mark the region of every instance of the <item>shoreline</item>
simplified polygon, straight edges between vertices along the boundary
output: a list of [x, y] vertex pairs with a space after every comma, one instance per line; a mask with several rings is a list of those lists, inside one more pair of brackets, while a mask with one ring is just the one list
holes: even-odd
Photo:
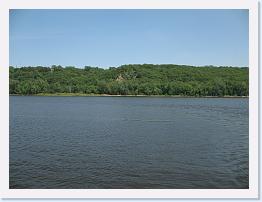
[[249, 96], [190, 96], [172, 95], [119, 95], [101, 94], [91, 94], [73, 93], [52, 93], [54, 94], [48, 93], [42, 93], [38, 94], [27, 95], [15, 94], [9, 94], [9, 96], [27, 96], [52, 97], [143, 97], [162, 98], [249, 98]]

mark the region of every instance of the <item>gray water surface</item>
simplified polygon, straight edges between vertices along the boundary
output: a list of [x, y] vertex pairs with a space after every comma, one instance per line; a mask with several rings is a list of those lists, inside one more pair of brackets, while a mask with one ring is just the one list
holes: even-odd
[[178, 189], [197, 188], [248, 188], [249, 167], [248, 148], [248, 99], [211, 98], [161, 98], [139, 97], [45, 97], [23, 96], [10, 96], [10, 188], [39, 188], [70, 189], [137, 188], [173, 188]]

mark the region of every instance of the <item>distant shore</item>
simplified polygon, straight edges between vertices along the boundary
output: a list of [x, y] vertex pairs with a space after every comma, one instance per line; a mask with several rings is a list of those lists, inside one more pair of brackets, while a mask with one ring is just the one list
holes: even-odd
[[166, 98], [164, 97], [171, 98], [249, 98], [249, 96], [191, 96], [173, 95], [119, 95], [101, 94], [93, 94], [75, 93], [38, 93], [40, 94], [27, 95], [13, 94], [9, 94], [9, 96], [48, 96], [71, 97], [93, 97], [159, 97]]

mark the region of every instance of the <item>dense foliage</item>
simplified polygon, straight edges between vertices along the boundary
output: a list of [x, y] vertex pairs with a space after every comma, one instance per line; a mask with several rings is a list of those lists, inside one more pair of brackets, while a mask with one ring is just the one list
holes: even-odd
[[105, 69], [87, 66], [83, 69], [72, 67], [65, 67], [53, 65], [52, 67], [44, 67], [40, 66], [34, 67], [9, 68], [9, 93], [13, 94], [30, 95], [42, 93], [73, 93], [96, 94], [127, 95], [172, 95], [195, 96], [248, 96], [248, 68], [226, 67], [217, 67], [209, 66], [199, 67], [180, 65], [160, 65], [144, 64], [142, 65], [124, 65], [117, 68], [113, 67]]

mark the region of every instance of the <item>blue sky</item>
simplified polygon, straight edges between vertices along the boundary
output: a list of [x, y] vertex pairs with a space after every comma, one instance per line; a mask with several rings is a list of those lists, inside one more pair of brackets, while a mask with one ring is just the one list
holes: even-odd
[[34, 66], [38, 65], [47, 66], [55, 65], [83, 67], [86, 66], [96, 66], [106, 68], [112, 66], [119, 66], [123, 64], [142, 64], [146, 63], [155, 64], [184, 64], [200, 66], [204, 65], [229, 66], [248, 66], [248, 10], [10, 10], [10, 65], [15, 66]]

